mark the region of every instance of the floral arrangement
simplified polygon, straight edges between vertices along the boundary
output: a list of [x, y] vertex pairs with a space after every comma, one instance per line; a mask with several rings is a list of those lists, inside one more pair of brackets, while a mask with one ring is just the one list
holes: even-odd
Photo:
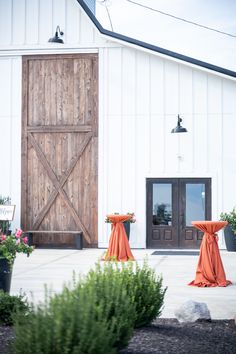
[[3, 235], [5, 234], [0, 235], [0, 259], [7, 259], [8, 262], [10, 266], [12, 266], [16, 257], [17, 252], [18, 253], [24, 253], [28, 256], [33, 252], [34, 248], [33, 246], [29, 246], [28, 243], [28, 238], [23, 236], [23, 233], [21, 229], [17, 229], [14, 234], [8, 235]]
[[[130, 216], [130, 219], [125, 222], [129, 223], [134, 223], [136, 222], [136, 218], [134, 213], [132, 212], [133, 213], [127, 212], [129, 213], [125, 214]], [[108, 218], [110, 217], [106, 216], [105, 223], [112, 223], [112, 221]], [[119, 213], [114, 213], [114, 215], [119, 215]]]

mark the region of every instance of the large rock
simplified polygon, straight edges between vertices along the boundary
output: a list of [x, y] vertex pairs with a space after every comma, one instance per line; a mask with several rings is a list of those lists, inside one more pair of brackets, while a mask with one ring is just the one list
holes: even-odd
[[194, 322], [200, 319], [201, 320], [211, 320], [211, 317], [210, 312], [206, 304], [205, 303], [201, 303], [190, 300], [181, 305], [180, 308], [179, 308], [175, 310], [175, 315], [179, 322]]

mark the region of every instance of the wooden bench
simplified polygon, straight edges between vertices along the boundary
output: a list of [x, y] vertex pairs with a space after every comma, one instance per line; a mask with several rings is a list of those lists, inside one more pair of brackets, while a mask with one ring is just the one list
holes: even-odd
[[64, 231], [46, 230], [29, 230], [24, 232], [24, 233], [28, 238], [28, 243], [30, 246], [33, 245], [33, 234], [73, 234], [75, 237], [75, 248], [80, 250], [83, 249], [83, 232], [81, 231]]

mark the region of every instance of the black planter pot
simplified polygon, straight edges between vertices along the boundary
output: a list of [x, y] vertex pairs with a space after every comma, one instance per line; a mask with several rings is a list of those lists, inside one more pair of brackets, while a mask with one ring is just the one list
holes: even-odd
[[10, 291], [11, 282], [12, 274], [12, 267], [11, 267], [6, 259], [0, 259], [0, 290], [2, 290], [5, 292], [9, 293]]
[[126, 233], [126, 234], [129, 241], [130, 231], [130, 222], [123, 222]]
[[[123, 222], [123, 223], [125, 230], [128, 240], [129, 240], [130, 232], [130, 222]], [[112, 229], [112, 223], [111, 225], [111, 231]]]
[[224, 229], [224, 234], [226, 247], [228, 251], [232, 252], [236, 252], [236, 234], [233, 233], [231, 225], [227, 225]]

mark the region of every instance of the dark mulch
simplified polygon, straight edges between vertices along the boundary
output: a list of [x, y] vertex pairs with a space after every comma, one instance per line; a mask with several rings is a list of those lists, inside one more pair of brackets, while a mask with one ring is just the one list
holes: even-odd
[[[176, 319], [158, 319], [152, 323], [154, 324], [136, 330], [127, 348], [119, 351], [119, 354], [151, 354], [153, 353], [164, 354], [236, 354], [236, 327], [234, 321], [226, 320], [200, 321], [194, 323], [180, 324]], [[9, 343], [14, 339], [12, 327], [0, 327], [0, 354], [9, 354]]]
[[164, 354], [236, 354], [236, 327], [234, 321], [226, 320], [200, 321], [193, 323], [181, 324], [175, 319], [158, 319], [152, 323], [154, 324], [136, 330], [127, 348], [120, 351], [119, 354], [151, 354], [153, 353]]
[[13, 332], [13, 328], [11, 327], [6, 327], [0, 326], [0, 353], [3, 354], [10, 354], [9, 345], [14, 338]]

